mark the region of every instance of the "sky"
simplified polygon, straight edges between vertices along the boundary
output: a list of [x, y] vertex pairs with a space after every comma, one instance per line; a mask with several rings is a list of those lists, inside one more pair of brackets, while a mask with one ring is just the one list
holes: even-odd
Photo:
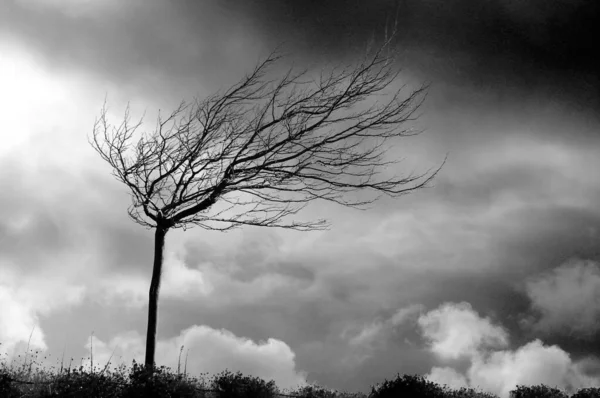
[[[57, 365], [63, 356], [78, 366], [93, 351], [94, 363], [130, 364], [144, 359], [148, 288], [151, 274], [153, 233], [128, 219], [129, 194], [87, 142], [106, 98], [111, 122], [119, 123], [128, 102], [134, 116], [174, 109], [182, 99], [206, 96], [234, 84], [280, 43], [288, 54], [279, 66], [321, 69], [358, 58], [371, 38], [380, 36], [397, 19], [399, 83], [431, 85], [416, 126], [424, 133], [401, 139], [389, 156], [403, 158], [397, 172], [423, 171], [438, 166], [447, 154], [449, 159], [430, 187], [397, 199], [383, 198], [365, 212], [315, 201], [300, 216], [307, 219], [328, 218], [332, 227], [328, 231], [306, 232], [248, 227], [225, 233], [194, 229], [170, 231], [167, 236], [158, 330], [157, 363], [176, 369], [181, 346], [190, 374], [215, 373], [227, 369], [273, 381], [283, 389], [314, 383], [337, 390], [370, 392], [370, 386], [403, 374], [417, 374], [453, 388], [470, 387], [505, 397], [518, 385], [548, 384], [572, 393], [582, 387], [600, 387], [600, 156], [600, 62], [595, 55], [600, 4], [583, 0], [452, 0], [303, 0], [174, 0], [0, 0], [0, 361], [17, 361], [30, 345], [44, 364]], [[149, 116], [147, 131], [155, 126]]]

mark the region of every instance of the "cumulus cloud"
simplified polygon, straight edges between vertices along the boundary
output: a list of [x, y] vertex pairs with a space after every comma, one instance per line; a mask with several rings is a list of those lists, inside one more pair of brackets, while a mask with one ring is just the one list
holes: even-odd
[[194, 299], [199, 297], [208, 295], [213, 291], [213, 287], [205, 278], [201, 270], [188, 268], [184, 262], [174, 253], [170, 251], [165, 262], [164, 277], [164, 287], [162, 291], [166, 297]]
[[542, 315], [536, 320], [531, 318], [522, 320], [522, 325], [527, 326], [536, 332], [551, 333], [564, 333], [577, 338], [591, 338], [600, 330], [600, 266], [596, 262], [577, 259], [571, 259], [550, 272], [534, 277], [527, 281], [525, 290], [531, 301], [531, 307]]
[[[544, 385], [561, 389], [571, 394], [580, 388], [600, 386], [600, 377], [593, 377], [586, 373], [585, 369], [590, 367], [589, 361], [598, 363], [598, 359], [589, 358], [584, 362], [574, 362], [566, 352], [557, 346], [546, 346], [538, 339], [514, 350], [507, 349], [508, 337], [504, 328], [492, 324], [489, 319], [480, 317], [467, 302], [460, 303], [447, 303], [421, 316], [418, 321], [424, 335], [428, 341], [428, 348], [442, 358], [450, 358], [467, 357], [471, 363], [465, 374], [461, 374], [451, 367], [434, 367], [425, 377], [437, 383], [450, 385], [462, 386], [480, 389], [497, 395], [503, 398], [508, 398], [510, 391], [515, 389], [517, 385]], [[492, 348], [507, 348], [498, 350]]]
[[419, 317], [418, 322], [423, 332], [424, 337], [430, 341], [432, 351], [444, 359], [460, 359], [461, 357], [473, 355], [481, 350], [489, 348], [505, 347], [508, 343], [508, 336], [506, 331], [500, 327], [493, 326], [488, 318], [482, 319], [473, 311], [469, 303], [464, 302], [457, 304], [444, 304], [437, 309], [431, 311]]
[[[509, 336], [506, 328], [496, 324], [488, 317], [481, 317], [468, 302], [453, 303], [447, 302], [425, 313], [423, 306], [416, 304], [401, 308], [390, 317], [357, 327], [346, 328], [341, 336], [348, 344], [352, 355], [348, 354], [347, 359], [360, 363], [373, 356], [376, 351], [383, 349], [391, 342], [393, 335], [406, 336], [409, 325], [416, 325], [425, 343], [425, 348], [436, 356], [445, 366], [433, 366], [424, 378], [452, 389], [471, 388], [495, 394], [502, 398], [509, 398], [509, 392], [519, 385], [544, 385], [561, 389], [571, 394], [579, 389], [587, 387], [600, 387], [600, 359], [591, 356], [577, 361], [572, 360], [569, 354], [556, 345], [545, 345], [539, 338], [515, 349], [509, 348]], [[449, 361], [455, 363], [446, 367]]]
[[[509, 391], [515, 389], [517, 385], [538, 385], [543, 384], [550, 387], [556, 387], [572, 393], [582, 387], [590, 387], [591, 378], [578, 373], [568, 353], [556, 346], [546, 346], [537, 339], [513, 351], [496, 351], [487, 358], [478, 355], [473, 358], [473, 362], [467, 373], [472, 384], [482, 386], [487, 390], [492, 391], [502, 397], [508, 397]], [[595, 385], [600, 385], [597, 379]]]
[[[158, 341], [156, 353], [156, 363], [160, 366], [164, 365], [176, 372], [181, 346], [185, 347], [181, 360], [181, 368], [183, 369], [186, 354], [189, 354], [187, 361], [187, 373], [196, 377], [208, 371], [209, 377], [227, 369], [235, 373], [239, 371], [245, 375], [259, 377], [266, 381], [273, 380], [280, 389], [292, 389], [306, 384], [306, 373], [296, 370], [295, 354], [287, 344], [282, 341], [272, 338], [257, 343], [244, 337], [238, 337], [224, 329], [217, 330], [203, 325], [195, 325], [182, 331], [180, 335], [172, 338]], [[108, 342], [104, 342], [94, 337], [85, 345], [89, 353], [93, 343], [93, 353], [94, 362], [103, 368], [112, 356], [110, 367], [114, 368], [122, 364], [131, 365], [131, 361], [142, 362], [145, 350], [144, 339], [136, 330], [116, 335]], [[83, 365], [89, 367], [89, 363]]]

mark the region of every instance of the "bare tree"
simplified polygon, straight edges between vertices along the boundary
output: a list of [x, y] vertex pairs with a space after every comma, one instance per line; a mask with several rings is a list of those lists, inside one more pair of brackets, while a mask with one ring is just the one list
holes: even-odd
[[[418, 134], [415, 130], [401, 127], [416, 118], [415, 112], [425, 98], [425, 85], [404, 95], [404, 88], [389, 90], [399, 77], [390, 51], [390, 39], [374, 51], [368, 51], [359, 62], [344, 68], [336, 68], [312, 78], [307, 71], [295, 72], [292, 68], [275, 80], [267, 78], [269, 69], [282, 57], [277, 51], [271, 54], [239, 82], [225, 91], [191, 103], [182, 102], [166, 119], [159, 115], [153, 134], [142, 134], [135, 144], [133, 135], [143, 122], [130, 123], [129, 106], [119, 127], [108, 124], [106, 105], [95, 124], [91, 144], [104, 160], [112, 166], [114, 176], [131, 190], [132, 202], [128, 212], [135, 222], [156, 230], [152, 278], [150, 286], [145, 366], [154, 369], [157, 311], [165, 237], [169, 229], [196, 225], [206, 229], [224, 231], [243, 225], [288, 228], [298, 230], [316, 230], [328, 228], [327, 220], [301, 222], [288, 219], [314, 200], [320, 199], [351, 207], [362, 208], [384, 195], [396, 197], [424, 187], [444, 165], [416, 176], [392, 177], [381, 175], [399, 161], [385, 157], [392, 139]], [[364, 189], [377, 195], [369, 199], [350, 199], [346, 193]]]

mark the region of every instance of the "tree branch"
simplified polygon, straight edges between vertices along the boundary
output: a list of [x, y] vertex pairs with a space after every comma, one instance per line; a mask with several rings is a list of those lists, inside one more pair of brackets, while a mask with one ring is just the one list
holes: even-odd
[[[306, 230], [327, 228], [324, 220], [302, 223], [287, 219], [315, 200], [325, 200], [345, 206], [359, 208], [372, 203], [382, 195], [396, 197], [426, 187], [440, 171], [447, 159], [437, 168], [418, 175], [384, 177], [383, 173], [400, 163], [388, 155], [393, 140], [421, 133], [404, 125], [415, 120], [427, 93], [426, 84], [405, 94], [406, 86], [397, 84], [400, 75], [390, 51], [392, 39], [387, 37], [382, 45], [354, 66], [333, 69], [311, 78], [308, 71], [295, 72], [289, 68], [279, 79], [267, 79], [273, 67], [282, 57], [275, 51], [240, 81], [225, 91], [191, 103], [182, 102], [166, 119], [158, 116], [155, 131], [149, 135], [145, 134], [132, 146], [132, 139], [142, 120], [132, 125], [129, 121], [129, 107], [119, 127], [108, 125], [105, 105], [94, 127], [92, 146], [113, 169], [114, 176], [130, 188], [132, 199], [129, 214], [134, 221], [147, 227], [161, 225], [176, 228], [197, 225], [207, 229], [226, 230], [242, 225], [266, 226]], [[354, 191], [369, 191], [377, 195], [371, 199], [352, 200], [345, 195]], [[213, 206], [220, 202], [231, 204], [224, 210], [216, 211]]]

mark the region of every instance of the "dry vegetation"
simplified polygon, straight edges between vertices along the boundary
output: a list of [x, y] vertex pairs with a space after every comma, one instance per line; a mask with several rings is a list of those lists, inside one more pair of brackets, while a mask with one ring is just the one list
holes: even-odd
[[[45, 370], [37, 359], [39, 352], [35, 351], [33, 356], [26, 352], [21, 365], [16, 367], [12, 363], [0, 362], [0, 398], [48, 398], [53, 397], [118, 398], [269, 398], [287, 397], [310, 398], [388, 398], [395, 397], [454, 398], [498, 398], [495, 395], [465, 388], [455, 390], [428, 381], [421, 376], [399, 375], [393, 380], [385, 380], [377, 386], [372, 386], [369, 396], [362, 393], [340, 392], [313, 385], [298, 388], [292, 391], [280, 390], [271, 379], [268, 383], [257, 377], [246, 376], [225, 370], [207, 379], [205, 374], [193, 378], [184, 371], [172, 372], [170, 368], [161, 367], [156, 369], [151, 376], [144, 366], [134, 361], [132, 367], [128, 369], [123, 365], [114, 370], [109, 369], [109, 363], [99, 368], [90, 363], [91, 372], [81, 364], [78, 368], [65, 367], [63, 363]], [[519, 386], [511, 392], [513, 398], [566, 398], [570, 396], [559, 390], [541, 385], [530, 387]], [[600, 388], [589, 388], [580, 390], [569, 398], [600, 398]]]

